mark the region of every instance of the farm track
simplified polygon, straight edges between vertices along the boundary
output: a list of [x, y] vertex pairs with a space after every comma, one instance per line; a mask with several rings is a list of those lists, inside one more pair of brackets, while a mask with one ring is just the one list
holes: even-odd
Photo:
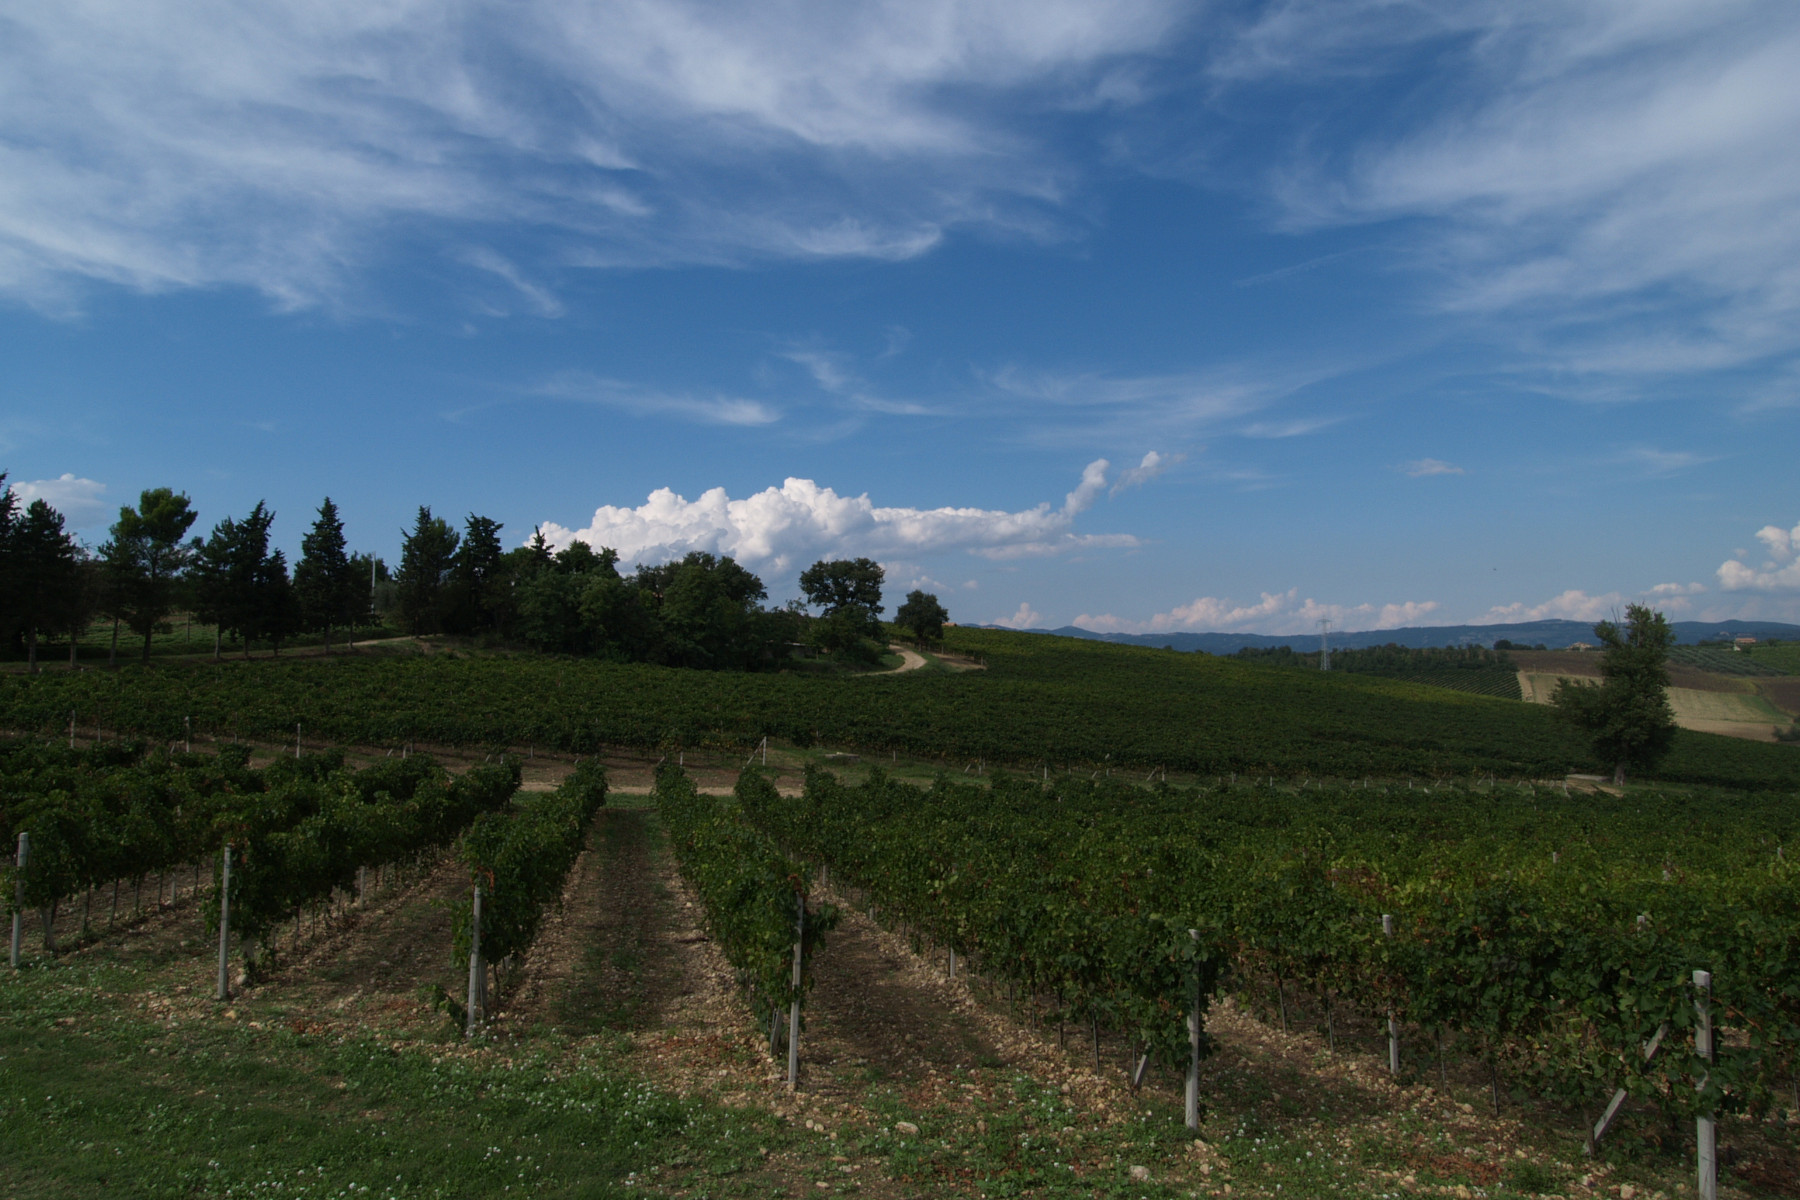
[[[846, 897], [833, 897], [843, 914], [817, 961], [803, 1037], [801, 1089], [789, 1094], [782, 1085], [784, 1065], [771, 1057], [732, 981], [732, 971], [699, 926], [700, 915], [662, 843], [652, 810], [607, 809], [566, 889], [562, 912], [548, 923], [501, 1024], [517, 1029], [540, 1024], [574, 1035], [610, 1032], [626, 1037], [631, 1065], [663, 1086], [685, 1094], [708, 1094], [729, 1104], [763, 1106], [829, 1140], [834, 1132], [852, 1138], [888, 1123], [892, 1106], [970, 1125], [1021, 1108], [1020, 1078], [1064, 1096], [1083, 1128], [1114, 1126], [1135, 1116], [1143, 1100], [1178, 1109], [1180, 1081], [1172, 1069], [1155, 1070], [1140, 1096], [1126, 1086], [1124, 1041], [1103, 1032], [1097, 1070], [1088, 1031], [1070, 1028], [1062, 1046], [1055, 1026], [1039, 1027], [1009, 1015], [1004, 998], [963, 974], [950, 980], [942, 953], [915, 953], [907, 937], [876, 925]], [[1479, 1154], [1501, 1157], [1517, 1132], [1516, 1122], [1491, 1122], [1428, 1090], [1396, 1088], [1366, 1047], [1326, 1056], [1313, 1036], [1281, 1034], [1227, 1002], [1208, 1021], [1222, 1048], [1206, 1065], [1203, 1089], [1211, 1107], [1258, 1109], [1304, 1122], [1383, 1123], [1421, 1105], [1480, 1136]], [[868, 1197], [917, 1195], [916, 1181], [893, 1179], [874, 1161], [844, 1163]], [[770, 1194], [804, 1194], [818, 1164], [777, 1156], [768, 1162]], [[1180, 1167], [1191, 1183], [1230, 1168], [1202, 1142]], [[1340, 1041], [1351, 1046], [1348, 1014], [1340, 1014]]]
[[[452, 961], [453, 907], [468, 893], [468, 871], [446, 851], [407, 871], [396, 885], [373, 892], [365, 908], [350, 906], [303, 938], [298, 954], [279, 955], [272, 974], [247, 994], [263, 1004], [305, 1015], [307, 1020], [323, 1024], [364, 1023], [373, 1017], [431, 1021], [431, 989], [441, 986], [448, 995], [460, 998], [467, 979]], [[282, 944], [291, 933], [291, 925], [282, 929]]]

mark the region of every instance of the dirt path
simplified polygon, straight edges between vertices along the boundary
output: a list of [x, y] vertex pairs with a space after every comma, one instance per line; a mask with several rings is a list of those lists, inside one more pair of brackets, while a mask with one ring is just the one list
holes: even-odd
[[598, 813], [586, 846], [566, 882], [561, 905], [546, 921], [535, 943], [521, 983], [507, 1001], [503, 1020], [518, 1026], [546, 1024], [566, 1033], [640, 1032], [661, 1027], [666, 1019], [678, 1016], [684, 999], [707, 992], [712, 965], [691, 950], [705, 938], [693, 925], [689, 910], [678, 910], [666, 880], [659, 871], [653, 813], [643, 808], [611, 807]]
[[902, 664], [891, 670], [879, 674], [896, 674], [908, 672], [920, 669], [928, 665], [927, 661], [922, 655], [899, 644], [889, 644], [888, 649], [900, 655], [902, 659]]

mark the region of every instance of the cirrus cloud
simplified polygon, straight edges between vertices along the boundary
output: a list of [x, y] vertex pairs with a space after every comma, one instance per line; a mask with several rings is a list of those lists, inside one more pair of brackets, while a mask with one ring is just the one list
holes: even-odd
[[396, 227], [437, 240], [453, 258], [506, 283], [537, 313], [554, 318], [562, 303], [519, 264], [480, 246], [493, 230], [530, 231], [542, 258], [560, 265], [651, 265], [839, 258], [902, 259], [928, 252], [953, 227], [984, 226], [1039, 235], [1074, 170], [1029, 116], [1094, 106], [1119, 61], [1156, 48], [1187, 15], [1170, 0], [934, 0], [847, 6], [812, 0], [769, 6], [722, 6], [699, 0], [394, 0], [373, 5], [332, 0], [91, 0], [77, 4], [6, 4], [0, 19], [0, 291], [56, 308], [86, 279], [148, 291], [244, 284], [290, 307], [338, 298], [387, 253]]

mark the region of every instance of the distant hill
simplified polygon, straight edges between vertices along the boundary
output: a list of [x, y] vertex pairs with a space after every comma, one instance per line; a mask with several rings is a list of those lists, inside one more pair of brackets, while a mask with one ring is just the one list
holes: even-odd
[[[1361, 648], [1393, 644], [1411, 648], [1463, 646], [1489, 646], [1502, 639], [1524, 646], [1544, 645], [1554, 649], [1594, 640], [1592, 623], [1563, 620], [1548, 620], [1522, 623], [1401, 628], [1350, 632], [1332, 631], [1332, 647]], [[1203, 633], [1181, 632], [1157, 634], [1099, 633], [1067, 625], [1058, 629], [1026, 631], [1110, 642], [1230, 655], [1242, 648], [1291, 646], [1300, 651], [1318, 648], [1318, 634], [1264, 635], [1245, 633]], [[1712, 623], [1686, 621], [1672, 623], [1680, 645], [1743, 636], [1800, 642], [1800, 624], [1730, 620]]]

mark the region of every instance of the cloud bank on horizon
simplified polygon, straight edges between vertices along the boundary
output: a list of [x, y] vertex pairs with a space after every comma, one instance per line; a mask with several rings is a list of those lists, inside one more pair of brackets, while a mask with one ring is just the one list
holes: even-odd
[[[625, 563], [657, 563], [698, 551], [730, 556], [751, 569], [790, 573], [819, 558], [869, 557], [888, 560], [959, 550], [993, 560], [1059, 555], [1078, 551], [1142, 546], [1142, 539], [1127, 533], [1076, 533], [1071, 526], [1108, 488], [1109, 460], [1097, 459], [1085, 466], [1079, 482], [1058, 508], [1046, 501], [1020, 512], [965, 507], [913, 508], [875, 505], [866, 494], [846, 497], [809, 479], [788, 478], [783, 484], [734, 501], [723, 488], [712, 488], [693, 501], [661, 487], [638, 507], [601, 506], [586, 527], [575, 530], [549, 521], [538, 527], [548, 543], [560, 549], [576, 541], [614, 549]], [[1170, 457], [1151, 451], [1136, 466], [1119, 473], [1112, 494], [1148, 482], [1167, 467]]]

